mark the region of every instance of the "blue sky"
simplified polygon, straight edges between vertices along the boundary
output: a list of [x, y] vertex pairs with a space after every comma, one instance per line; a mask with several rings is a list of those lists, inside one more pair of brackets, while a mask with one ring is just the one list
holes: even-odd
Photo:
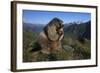
[[84, 13], [80, 12], [82, 13], [76, 12], [62, 12], [48, 11], [41, 11], [27, 10], [23, 10], [23, 21], [27, 23], [40, 24], [46, 24], [55, 17], [56, 17], [60, 19], [65, 23], [78, 22], [76, 21], [84, 22], [89, 21], [91, 18], [91, 14], [89, 13]]

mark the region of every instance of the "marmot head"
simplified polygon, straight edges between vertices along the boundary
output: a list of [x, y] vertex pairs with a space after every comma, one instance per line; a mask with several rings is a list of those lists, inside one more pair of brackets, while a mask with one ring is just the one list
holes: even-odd
[[47, 36], [49, 40], [54, 41], [59, 40], [59, 36], [60, 36], [65, 33], [63, 31], [64, 24], [63, 26], [63, 21], [61, 19], [57, 18], [54, 18], [45, 26], [44, 31], [45, 31]]

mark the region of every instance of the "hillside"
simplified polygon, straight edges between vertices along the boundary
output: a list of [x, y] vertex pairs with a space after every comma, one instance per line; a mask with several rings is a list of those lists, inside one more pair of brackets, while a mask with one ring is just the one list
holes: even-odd
[[77, 38], [76, 39], [80, 37], [82, 38], [91, 39], [91, 23], [90, 22], [92, 21], [87, 21], [89, 22], [82, 23], [80, 24], [74, 23], [66, 27], [64, 27], [64, 31], [66, 36], [69, 36], [73, 38]]
[[69, 24], [64, 26], [64, 31], [65, 35], [63, 40], [62, 41], [62, 48], [61, 48], [57, 51], [55, 51], [51, 54], [47, 55], [49, 54], [44, 54], [39, 51], [35, 52], [30, 52], [30, 50], [34, 48], [36, 46], [34, 42], [35, 42], [39, 34], [39, 32], [41, 32], [44, 26], [43, 25], [39, 25], [33, 24], [24, 23], [23, 28], [24, 32], [23, 30], [23, 46], [24, 44], [23, 49], [23, 62], [30, 62], [45, 61], [52, 61], [67, 60], [75, 60], [90, 59], [91, 57], [91, 35], [90, 37], [91, 33], [90, 35], [91, 29], [91, 24], [90, 22], [92, 21], [90, 21], [83, 23], [79, 24], [75, 23]]
[[23, 25], [23, 29], [26, 30], [30, 31], [31, 32], [38, 32], [42, 31], [42, 30], [44, 26], [43, 24], [37, 24], [25, 23], [24, 21]]

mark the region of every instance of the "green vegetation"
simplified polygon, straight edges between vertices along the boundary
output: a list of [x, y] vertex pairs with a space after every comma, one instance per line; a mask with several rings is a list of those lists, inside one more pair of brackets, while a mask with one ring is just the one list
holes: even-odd
[[31, 31], [24, 30], [23, 33], [23, 61], [28, 61], [32, 58], [29, 58], [32, 56], [29, 56], [29, 50], [33, 48], [31, 48], [32, 45], [30, 44], [32, 44], [36, 41], [37, 33], [29, 32]]
[[52, 61], [67, 60], [77, 60], [86, 59], [90, 59], [91, 57], [91, 52], [90, 54], [91, 50], [90, 48], [91, 44], [90, 46], [91, 41], [86, 39], [81, 39], [85, 42], [80, 42], [80, 41], [71, 37], [69, 37], [65, 35], [64, 39], [62, 40], [62, 44], [63, 48], [61, 48], [58, 50], [54, 51], [50, 54], [45, 54], [39, 51], [35, 52], [30, 52], [30, 50], [36, 46], [34, 43], [35, 42], [38, 35], [38, 33], [34, 32], [32, 32], [24, 30], [23, 33], [23, 62], [32, 62], [47, 61]]

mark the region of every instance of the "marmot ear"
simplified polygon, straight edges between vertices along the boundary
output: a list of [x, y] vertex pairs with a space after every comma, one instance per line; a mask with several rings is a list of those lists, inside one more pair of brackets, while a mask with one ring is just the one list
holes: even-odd
[[53, 25], [51, 26], [48, 25], [47, 28], [46, 32], [47, 32], [48, 39], [52, 41], [54, 41], [58, 40], [59, 36], [56, 30], [57, 29], [56, 26]]

